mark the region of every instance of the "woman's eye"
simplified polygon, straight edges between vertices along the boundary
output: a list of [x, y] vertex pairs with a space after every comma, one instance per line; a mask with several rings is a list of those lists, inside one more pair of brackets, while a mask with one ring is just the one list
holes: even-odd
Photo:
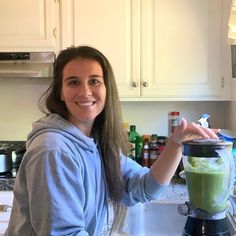
[[100, 83], [101, 82], [97, 79], [94, 79], [90, 80], [90, 82], [91, 85], [96, 85]]
[[71, 82], [70, 80], [68, 84], [71, 85], [78, 85], [79, 83], [79, 81], [77, 80], [71, 80]]

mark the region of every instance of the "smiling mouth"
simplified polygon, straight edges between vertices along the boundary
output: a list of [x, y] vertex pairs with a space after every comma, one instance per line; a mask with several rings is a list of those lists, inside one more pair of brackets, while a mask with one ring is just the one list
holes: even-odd
[[95, 104], [97, 102], [93, 101], [90, 101], [86, 102], [75, 102], [78, 106], [82, 106], [86, 107], [87, 106], [91, 106]]

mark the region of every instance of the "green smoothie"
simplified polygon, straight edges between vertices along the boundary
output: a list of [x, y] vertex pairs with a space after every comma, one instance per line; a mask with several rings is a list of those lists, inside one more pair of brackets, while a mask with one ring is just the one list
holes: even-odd
[[228, 198], [224, 184], [225, 173], [220, 171], [206, 172], [202, 172], [195, 170], [187, 171], [185, 170], [187, 184], [188, 188], [188, 192], [190, 201], [195, 208], [199, 208], [206, 211], [211, 214], [213, 214], [225, 210], [227, 203]]

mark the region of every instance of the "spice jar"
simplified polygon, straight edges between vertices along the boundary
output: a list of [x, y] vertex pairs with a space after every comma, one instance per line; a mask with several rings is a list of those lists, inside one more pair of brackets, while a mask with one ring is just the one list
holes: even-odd
[[168, 129], [168, 137], [170, 137], [178, 126], [180, 125], [180, 113], [177, 111], [173, 111], [169, 113]]
[[157, 159], [158, 157], [158, 136], [156, 134], [152, 134], [151, 137], [149, 145], [150, 161], [149, 165], [151, 166]]

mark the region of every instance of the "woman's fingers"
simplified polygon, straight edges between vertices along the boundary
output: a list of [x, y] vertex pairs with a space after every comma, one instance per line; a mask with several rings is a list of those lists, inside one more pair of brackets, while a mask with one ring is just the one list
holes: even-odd
[[217, 133], [221, 130], [217, 129], [213, 129], [205, 128], [201, 126], [198, 124], [191, 122], [193, 123], [187, 124], [186, 118], [185, 120], [183, 117], [180, 125], [175, 131], [172, 136], [172, 140], [176, 143], [180, 144], [184, 141], [195, 139], [218, 139]]
[[188, 133], [192, 135], [190, 136], [196, 135], [197, 137], [208, 138], [209, 138], [208, 134], [203, 130], [201, 126], [192, 122], [193, 123], [190, 123], [186, 131]]
[[204, 131], [209, 137], [210, 138], [214, 138], [218, 139], [217, 133], [221, 130], [217, 129], [215, 129], [203, 128], [202, 126], [202, 128]]
[[187, 128], [186, 132], [188, 132], [192, 135], [195, 135], [200, 138], [211, 138], [218, 139], [218, 136], [215, 134], [219, 132], [219, 129], [213, 129], [205, 128], [199, 125], [200, 124], [190, 123], [188, 128]]

